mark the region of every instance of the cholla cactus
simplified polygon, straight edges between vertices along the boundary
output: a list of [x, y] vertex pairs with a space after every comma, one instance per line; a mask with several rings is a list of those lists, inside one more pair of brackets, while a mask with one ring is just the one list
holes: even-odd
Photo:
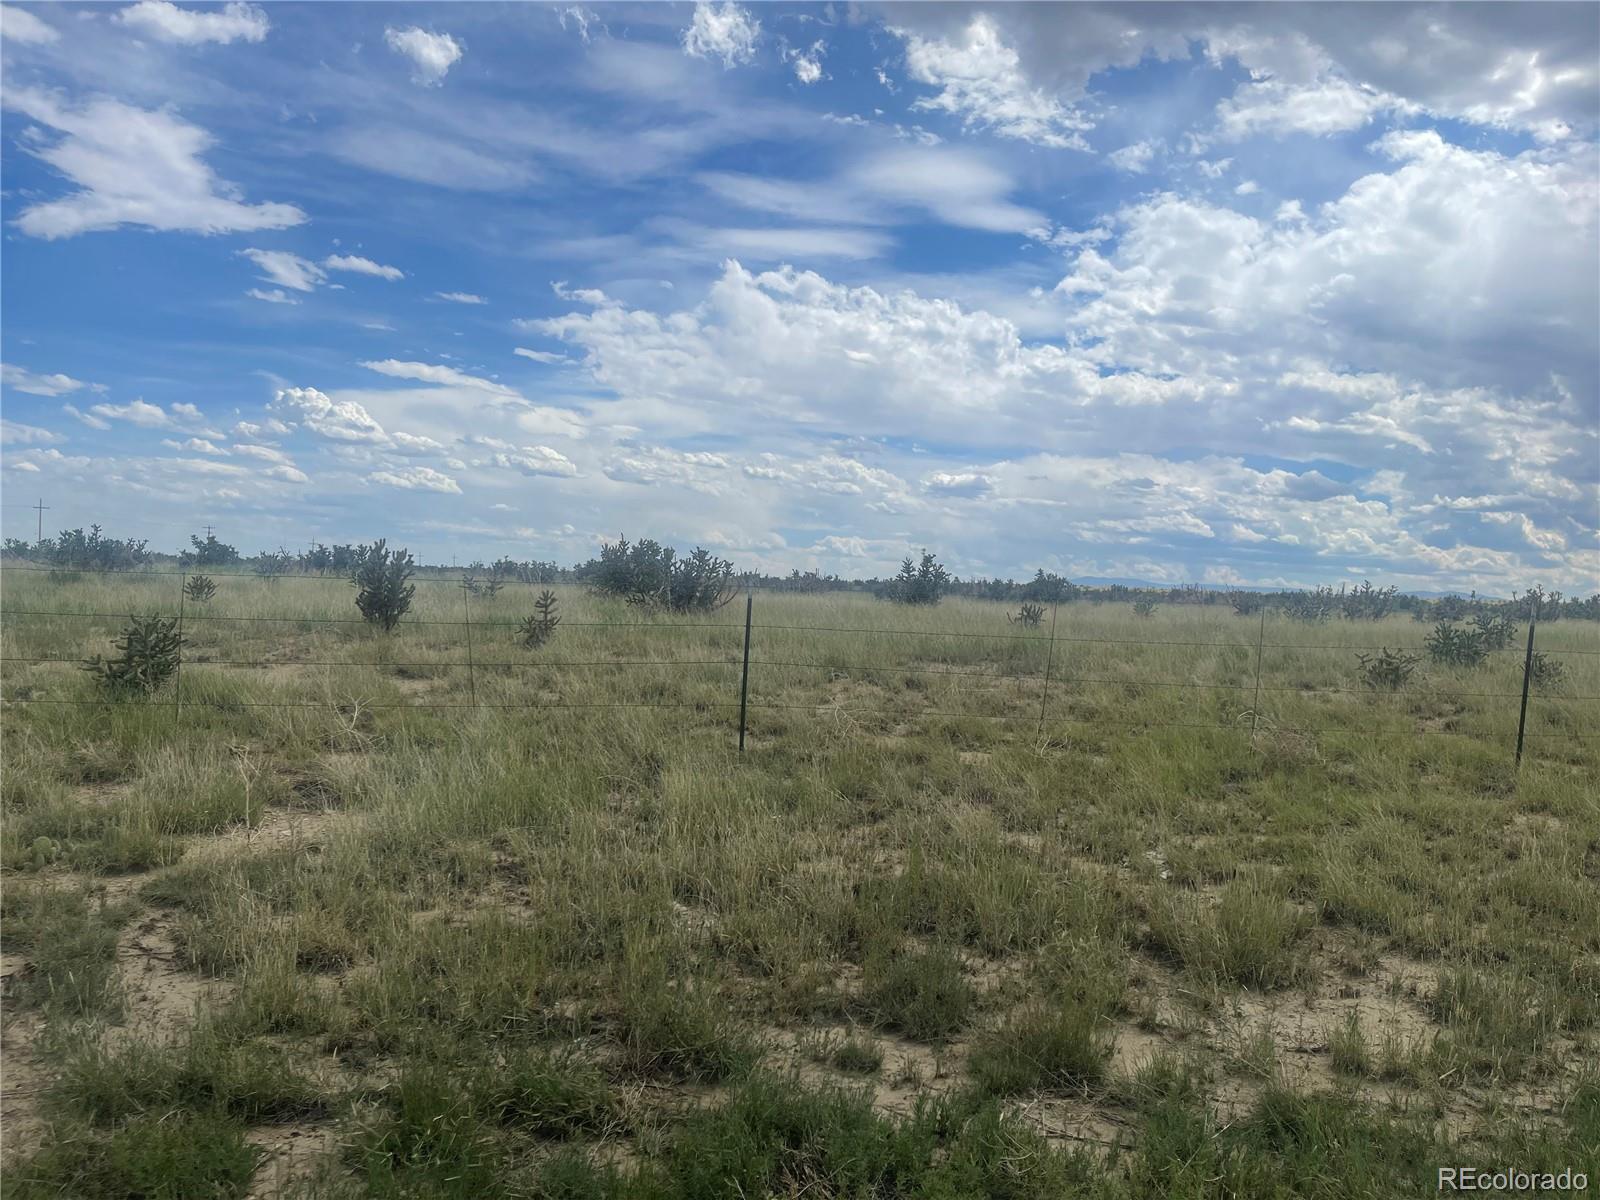
[[1358, 653], [1359, 672], [1363, 683], [1368, 687], [1377, 690], [1397, 691], [1402, 689], [1410, 680], [1421, 657], [1401, 651], [1392, 651], [1385, 647], [1377, 654]]
[[190, 577], [184, 585], [184, 594], [187, 599], [196, 603], [205, 603], [213, 599], [217, 591], [216, 585], [210, 577], [203, 574], [197, 574]]
[[178, 633], [176, 619], [151, 615], [145, 617], [131, 616], [119, 640], [113, 643], [119, 653], [116, 658], [105, 659], [98, 655], [84, 663], [83, 669], [97, 677], [107, 689], [115, 693], [147, 695], [155, 691], [178, 670], [185, 639]]
[[1037, 627], [1041, 624], [1045, 610], [1042, 604], [1026, 602], [1021, 605], [1019, 612], [1013, 616], [1007, 616], [1010, 623], [1019, 624], [1029, 627]]
[[558, 599], [554, 592], [544, 589], [535, 603], [535, 613], [527, 617], [518, 628], [518, 638], [526, 648], [537, 649], [547, 644], [553, 639], [560, 617], [557, 611]]

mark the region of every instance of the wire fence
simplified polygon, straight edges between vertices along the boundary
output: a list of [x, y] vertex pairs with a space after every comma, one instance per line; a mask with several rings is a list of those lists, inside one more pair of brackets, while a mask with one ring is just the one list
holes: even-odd
[[[748, 594], [742, 620], [656, 620], [646, 611], [626, 620], [561, 620], [559, 628], [615, 634], [681, 635], [714, 630], [743, 641], [740, 651], [691, 657], [561, 657], [543, 652], [536, 660], [485, 659], [475, 654], [471, 632], [515, 628], [522, 622], [473, 614], [474, 592], [459, 575], [418, 577], [414, 582], [460, 589], [462, 617], [408, 616], [401, 627], [463, 631], [463, 659], [393, 658], [382, 652], [369, 659], [180, 655], [171, 698], [157, 701], [180, 713], [185, 706], [242, 709], [328, 709], [328, 701], [196, 696], [197, 671], [305, 668], [327, 671], [466, 672], [466, 698], [360, 702], [362, 710], [690, 710], [701, 713], [736, 713], [739, 748], [744, 751], [751, 712], [805, 712], [847, 718], [981, 720], [1022, 724], [1041, 737], [1055, 727], [1100, 727], [1125, 731], [1178, 730], [1312, 736], [1502, 738], [1512, 747], [1510, 732], [1439, 727], [1296, 723], [1263, 708], [1262, 696], [1292, 698], [1303, 705], [1331, 697], [1363, 696], [1366, 705], [1410, 697], [1360, 686], [1287, 684], [1263, 678], [1263, 660], [1270, 651], [1366, 653], [1411, 647], [1339, 642], [1268, 641], [1265, 611], [1249, 639], [1096, 636], [1059, 628], [1058, 618], [1069, 605], [1052, 604], [1048, 626], [1031, 632], [758, 621], [754, 590]], [[570, 672], [662, 671], [727, 669], [726, 697], [579, 700], [566, 698], [496, 699], [479, 695], [480, 679], [500, 673], [537, 673], [544, 679]], [[847, 702], [835, 695], [798, 702], [788, 698], [786, 672], [827, 673], [827, 683], [846, 678], [934, 679], [969, 688], [980, 682], [1015, 685], [1005, 711], [920, 704], [893, 706]], [[1487, 651], [1522, 657], [1519, 689], [1425, 691], [1427, 702], [1497, 701], [1518, 714], [1513, 753], [1519, 765], [1526, 741], [1600, 741], [1593, 716], [1576, 718], [1562, 728], [1528, 728], [1528, 718], [1600, 701], [1600, 690], [1541, 694], [1532, 686], [1538, 616], [1527, 622], [1526, 643]], [[873, 662], [866, 654], [818, 658], [769, 656], [774, 638], [810, 644], [819, 639], [921, 638], [999, 647], [1044, 661], [1002, 670], [937, 662]], [[1245, 678], [1211, 680], [1082, 673], [1071, 668], [1066, 653], [1084, 647], [1225, 651], [1241, 656]], [[1249, 703], [1214, 720], [1140, 718], [1105, 706], [1081, 714], [1082, 688], [1116, 688], [1113, 704], [1154, 693], [1248, 695]], [[364, 618], [315, 613], [297, 615], [197, 612], [179, 587], [171, 610], [155, 614], [178, 620], [178, 632], [231, 622], [250, 627], [336, 628], [367, 625]], [[87, 609], [0, 606], [0, 626], [10, 638], [20, 621], [122, 621], [128, 613]], [[123, 703], [114, 697], [35, 695], [26, 687], [4, 689], [6, 704], [99, 707]], [[14, 654], [8, 644], [0, 663], [5, 668], [78, 664], [78, 653]], [[340, 576], [209, 573], [213, 579], [243, 579], [270, 587], [279, 578], [341, 583]], [[68, 574], [115, 575], [123, 579], [188, 578], [190, 571], [79, 571]], [[1558, 656], [1588, 662], [1600, 647], [1560, 646]], [[57, 572], [56, 568], [0, 563], [0, 572]], [[782, 592], [786, 602], [803, 602], [809, 597]], [[993, 692], [977, 697], [992, 704]]]

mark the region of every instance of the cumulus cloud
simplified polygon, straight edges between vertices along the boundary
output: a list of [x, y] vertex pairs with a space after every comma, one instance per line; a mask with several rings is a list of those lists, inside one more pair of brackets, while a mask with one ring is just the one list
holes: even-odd
[[232, 2], [219, 11], [200, 11], [181, 8], [167, 0], [141, 0], [115, 14], [115, 19], [139, 32], [163, 41], [187, 45], [210, 43], [228, 44], [234, 41], [261, 42], [269, 31], [270, 24], [264, 11], [248, 3]]
[[552, 448], [542, 445], [513, 447], [497, 452], [488, 460], [494, 466], [515, 470], [530, 476], [572, 477], [578, 474], [576, 465], [568, 458]]
[[754, 58], [760, 34], [760, 25], [750, 12], [731, 0], [719, 4], [698, 0], [695, 6], [691, 26], [682, 34], [682, 44], [685, 52], [691, 56], [719, 58], [727, 69], [748, 62]]
[[487, 299], [477, 294], [462, 292], [434, 292], [435, 298], [449, 302], [470, 305], [482, 305], [487, 304]]
[[437, 470], [424, 466], [417, 466], [398, 470], [375, 471], [366, 477], [372, 482], [403, 490], [421, 490], [451, 494], [461, 494], [462, 490], [455, 479]]
[[413, 81], [424, 86], [437, 86], [441, 84], [449, 70], [463, 55], [463, 46], [448, 34], [430, 32], [417, 27], [401, 29], [391, 27], [385, 30], [385, 43], [393, 50], [410, 59], [413, 64]]
[[39, 143], [29, 151], [80, 188], [64, 198], [33, 203], [22, 210], [15, 223], [27, 235], [54, 240], [129, 225], [159, 230], [213, 234], [283, 228], [301, 223], [306, 215], [295, 205], [271, 202], [250, 205], [239, 199], [239, 189], [216, 176], [201, 157], [214, 141], [207, 132], [167, 111], [145, 110], [101, 96], [74, 108], [36, 89], [7, 87], [0, 95], [0, 102], [62, 135], [52, 144]]
[[979, 11], [963, 29], [946, 38], [924, 38], [909, 30], [896, 29], [906, 42], [906, 65], [911, 80], [940, 89], [937, 95], [916, 100], [913, 108], [943, 112], [960, 119], [966, 127], [991, 131], [996, 135], [1054, 148], [1089, 149], [1081, 134], [1093, 124], [1025, 76], [1017, 50], [1008, 43], [992, 14]]
[[89, 413], [105, 421], [114, 420], [123, 421], [145, 428], [161, 428], [171, 424], [171, 417], [158, 405], [151, 404], [136, 398], [127, 404], [117, 405], [106, 403], [92, 406]]
[[338, 442], [379, 444], [388, 443], [388, 436], [379, 423], [359, 404], [352, 401], [336, 402], [315, 388], [291, 387], [277, 391], [270, 407], [275, 415], [300, 424], [315, 433]]

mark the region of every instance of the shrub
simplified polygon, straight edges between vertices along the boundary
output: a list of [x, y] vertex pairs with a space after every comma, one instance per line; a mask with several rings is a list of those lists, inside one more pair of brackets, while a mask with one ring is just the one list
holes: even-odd
[[185, 639], [178, 633], [176, 619], [152, 615], [144, 617], [131, 616], [119, 640], [113, 643], [119, 653], [115, 658], [105, 659], [98, 655], [84, 663], [83, 669], [91, 673], [111, 692], [146, 694], [152, 693], [177, 671]]
[[1257, 613], [1264, 607], [1265, 599], [1261, 594], [1252, 592], [1235, 590], [1229, 593], [1228, 599], [1235, 613], [1242, 615], [1253, 615]]
[[505, 585], [507, 573], [499, 562], [490, 571], [489, 578], [480, 580], [477, 575], [477, 566], [469, 568], [463, 577], [460, 586], [469, 596], [493, 599]]
[[1078, 586], [1058, 575], [1046, 572], [1040, 567], [1033, 579], [1021, 588], [1021, 599], [1034, 602], [1055, 602], [1068, 601], [1076, 597], [1081, 590]]
[[149, 557], [144, 540], [121, 540], [103, 536], [100, 526], [94, 524], [86, 535], [81, 528], [62, 532], [54, 539], [43, 539], [37, 544], [36, 553], [52, 566], [75, 570], [122, 571], [147, 563]]
[[1534, 687], [1547, 688], [1557, 686], [1565, 680], [1566, 674], [1564, 664], [1557, 660], [1549, 658], [1544, 652], [1536, 651], [1532, 654], [1529, 670], [1530, 680]]
[[598, 593], [620, 598], [631, 604], [663, 606], [677, 612], [709, 612], [723, 607], [736, 595], [732, 564], [699, 547], [686, 558], [678, 558], [674, 550], [647, 538], [631, 544], [621, 537], [617, 543], [603, 544], [600, 557], [585, 565], [579, 572]]
[[356, 605], [366, 620], [390, 633], [409, 609], [415, 592], [415, 585], [408, 582], [414, 572], [414, 564], [409, 552], [402, 550], [388, 551], [385, 539], [380, 539], [372, 545], [359, 547], [350, 583], [357, 589]]
[[1290, 618], [1310, 623], [1320, 623], [1329, 619], [1335, 608], [1337, 597], [1330, 587], [1319, 587], [1312, 592], [1291, 592], [1283, 598], [1283, 610]]
[[527, 616], [518, 628], [518, 638], [524, 646], [530, 649], [537, 649], [549, 643], [554, 636], [561, 617], [556, 611], [558, 599], [552, 591], [544, 589], [535, 603], [535, 613]]
[[1497, 651], [1505, 649], [1511, 645], [1517, 632], [1517, 624], [1509, 618], [1503, 616], [1497, 617], [1480, 614], [1473, 618], [1473, 625], [1486, 650]]
[[1421, 657], [1401, 651], [1392, 651], [1385, 647], [1377, 654], [1358, 653], [1359, 674], [1363, 683], [1368, 687], [1378, 690], [1398, 691], [1408, 683]]
[[201, 574], [195, 574], [187, 580], [184, 586], [184, 595], [191, 601], [198, 603], [204, 603], [213, 599], [217, 591], [214, 581], [208, 576]]
[[1483, 635], [1476, 630], [1456, 626], [1446, 622], [1439, 622], [1425, 641], [1425, 645], [1431, 660], [1442, 665], [1457, 667], [1476, 667], [1484, 662], [1488, 652]]
[[253, 569], [255, 575], [264, 581], [275, 582], [277, 578], [288, 573], [294, 565], [294, 559], [285, 551], [281, 549], [277, 551], [265, 551], [256, 556]]
[[240, 555], [234, 546], [221, 542], [210, 532], [203, 542], [197, 535], [191, 535], [192, 550], [181, 553], [180, 560], [183, 564], [201, 567], [231, 565], [240, 562]]
[[880, 590], [881, 597], [896, 603], [911, 605], [936, 605], [951, 582], [951, 577], [931, 552], [924, 550], [919, 564], [909, 556], [903, 561], [899, 574]]
[[1155, 601], [1150, 599], [1139, 599], [1134, 602], [1133, 606], [1133, 610], [1135, 614], [1141, 617], [1148, 617], [1153, 616], [1157, 606]]
[[1009, 621], [1029, 627], [1037, 627], [1041, 625], [1044, 612], [1043, 605], [1026, 602], [1021, 605], [1019, 612], [1014, 616], [1007, 617]]
[[1346, 618], [1352, 620], [1380, 620], [1395, 609], [1398, 593], [1397, 586], [1375, 589], [1367, 580], [1362, 585], [1342, 595], [1342, 609]]

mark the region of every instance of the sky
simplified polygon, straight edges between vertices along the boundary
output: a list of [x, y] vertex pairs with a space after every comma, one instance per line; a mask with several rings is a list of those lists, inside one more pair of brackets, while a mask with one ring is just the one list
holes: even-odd
[[586, 559], [617, 534], [714, 549], [743, 568], [879, 575], [926, 546], [958, 574], [1302, 586], [1368, 579], [1419, 590], [1600, 589], [1600, 4], [808, 5], [173, 4], [0, 6], [0, 330], [4, 536], [32, 538], [42, 500], [47, 531], [91, 523], [170, 551], [207, 525], [245, 551], [387, 537], [427, 560]]

